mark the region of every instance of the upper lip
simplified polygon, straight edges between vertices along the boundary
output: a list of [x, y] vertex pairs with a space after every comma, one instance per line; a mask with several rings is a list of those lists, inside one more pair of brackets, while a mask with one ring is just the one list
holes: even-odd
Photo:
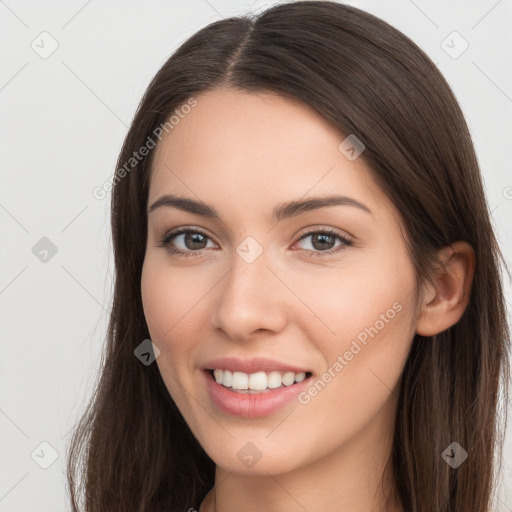
[[268, 372], [275, 371], [299, 373], [311, 373], [309, 370], [284, 362], [263, 357], [259, 357], [248, 359], [242, 359], [234, 357], [224, 357], [208, 361], [204, 366], [205, 370], [221, 369], [241, 372], [249, 374], [255, 373], [261, 371]]

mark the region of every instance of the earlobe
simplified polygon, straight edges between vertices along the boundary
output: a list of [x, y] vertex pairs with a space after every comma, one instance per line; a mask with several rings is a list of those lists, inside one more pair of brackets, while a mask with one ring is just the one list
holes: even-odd
[[458, 241], [443, 249], [438, 254], [441, 264], [433, 280], [433, 284], [427, 285], [422, 301], [419, 317], [417, 322], [416, 333], [425, 336], [431, 336], [440, 333], [458, 322], [462, 316], [469, 302], [475, 267], [475, 256], [473, 248], [466, 242]]

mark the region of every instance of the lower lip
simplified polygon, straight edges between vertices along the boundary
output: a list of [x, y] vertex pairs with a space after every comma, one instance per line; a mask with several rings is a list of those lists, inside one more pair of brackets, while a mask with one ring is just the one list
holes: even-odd
[[309, 386], [311, 380], [311, 376], [298, 383], [288, 386], [284, 386], [266, 391], [256, 394], [248, 394], [232, 391], [215, 381], [210, 371], [204, 371], [208, 393], [215, 405], [224, 412], [233, 415], [250, 418], [267, 416], [277, 411], [293, 400], [302, 391]]

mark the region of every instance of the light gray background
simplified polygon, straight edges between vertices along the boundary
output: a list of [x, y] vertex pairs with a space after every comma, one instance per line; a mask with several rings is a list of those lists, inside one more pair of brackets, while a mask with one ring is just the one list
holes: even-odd
[[[0, 141], [1, 160], [0, 217], [1, 230], [0, 301], [1, 354], [0, 361], [0, 512], [68, 511], [64, 471], [69, 433], [90, 394], [97, 370], [110, 307], [112, 260], [109, 226], [109, 201], [94, 199], [92, 190], [110, 179], [129, 122], [150, 79], [179, 44], [203, 26], [218, 19], [269, 6], [272, 2], [223, 0], [157, 1], [46, 1], [0, 0], [0, 106], [1, 110]], [[510, 221], [512, 212], [511, 132], [512, 124], [512, 71], [506, 54], [512, 49], [512, 0], [450, 1], [405, 0], [387, 1], [347, 1], [380, 17], [407, 34], [427, 52], [448, 80], [465, 112], [475, 143], [496, 228], [505, 255], [510, 262], [512, 244]], [[502, 491], [495, 510], [512, 511], [512, 446], [509, 426], [505, 456], [508, 461], [502, 478], [509, 492]], [[31, 250], [42, 237], [48, 237], [58, 250], [45, 264]], [[57, 50], [45, 60], [30, 46], [34, 44], [39, 52], [51, 50], [52, 38], [59, 44]], [[52, 449], [41, 442], [50, 443], [59, 456], [47, 470], [38, 465], [52, 462]], [[510, 282], [506, 278], [507, 296], [510, 305]], [[458, 57], [465, 39], [469, 48]], [[52, 36], [39, 36], [44, 30]]]

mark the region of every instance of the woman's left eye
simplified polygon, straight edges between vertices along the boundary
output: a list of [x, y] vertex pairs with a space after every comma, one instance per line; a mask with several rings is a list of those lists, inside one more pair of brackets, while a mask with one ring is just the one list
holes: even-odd
[[[206, 234], [199, 230], [195, 229], [183, 229], [176, 232], [169, 232], [160, 242], [159, 247], [165, 247], [168, 252], [180, 256], [200, 256], [200, 251], [208, 247], [203, 245], [210, 239]], [[314, 249], [301, 249], [300, 252], [305, 253], [309, 256], [317, 257], [336, 253], [354, 244], [341, 233], [331, 229], [323, 229], [325, 230], [310, 231], [302, 235], [297, 243], [305, 239], [311, 238], [311, 245]], [[185, 245], [184, 249], [175, 247], [175, 242], [181, 238], [181, 242]], [[332, 246], [337, 238], [341, 242], [337, 245]], [[321, 247], [319, 249], [314, 247]]]
[[[339, 252], [354, 243], [342, 234], [332, 229], [325, 229], [327, 230], [311, 231], [303, 235], [299, 240], [300, 241], [311, 237], [313, 249], [312, 251], [306, 250], [305, 252], [310, 253], [309, 255], [314, 257], [328, 255]], [[340, 244], [331, 248], [330, 248], [336, 239], [340, 240]], [[325, 249], [327, 244], [329, 246], [328, 250], [319, 250], [315, 248], [315, 245]], [[304, 250], [300, 251], [304, 252]]]

